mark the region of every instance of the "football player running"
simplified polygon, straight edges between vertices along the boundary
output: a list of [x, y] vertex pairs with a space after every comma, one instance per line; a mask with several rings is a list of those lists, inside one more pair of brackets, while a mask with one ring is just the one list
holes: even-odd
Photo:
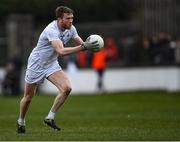
[[[60, 6], [56, 8], [56, 20], [52, 21], [42, 32], [40, 36], [36, 47], [32, 51], [28, 59], [28, 62], [26, 70], [25, 79], [24, 91], [24, 95], [20, 102], [20, 106], [19, 117], [17, 121], [17, 133], [25, 133], [25, 117], [32, 99], [36, 92], [37, 88], [39, 84], [43, 83], [44, 79], [48, 80], [55, 85], [58, 89], [59, 93], [56, 97], [48, 114], [44, 119], [44, 123], [56, 130], [60, 130], [60, 127], [56, 124], [54, 120], [56, 114], [67, 98], [71, 91], [71, 85], [69, 80], [67, 76], [58, 63], [57, 59], [59, 55], [62, 57], [71, 54], [79, 52], [85, 50], [97, 51], [99, 46], [97, 41], [91, 43], [87, 39], [84, 43], [80, 36], [79, 36], [75, 27], [73, 24], [73, 10], [65, 6]], [[74, 40], [77, 46], [65, 48], [64, 46], [70, 39]]]

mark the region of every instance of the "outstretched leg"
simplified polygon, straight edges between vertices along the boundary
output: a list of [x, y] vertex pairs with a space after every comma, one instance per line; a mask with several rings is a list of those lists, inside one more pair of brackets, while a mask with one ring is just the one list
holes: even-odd
[[20, 102], [20, 108], [19, 117], [17, 125], [18, 125], [17, 132], [20, 133], [25, 133], [25, 116], [27, 111], [32, 99], [36, 92], [37, 86], [37, 84], [31, 84], [25, 83], [24, 95]]

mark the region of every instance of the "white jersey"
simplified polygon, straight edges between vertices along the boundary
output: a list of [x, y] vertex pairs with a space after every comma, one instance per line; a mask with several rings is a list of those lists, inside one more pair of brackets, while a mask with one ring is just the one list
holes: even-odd
[[57, 20], [56, 20], [52, 22], [44, 29], [39, 38], [37, 45], [32, 51], [30, 55], [30, 57], [36, 58], [40, 58], [40, 65], [43, 66], [47, 65], [48, 64], [53, 62], [53, 61], [57, 60], [58, 55], [54, 48], [52, 47], [51, 42], [51, 41], [55, 40], [59, 40], [58, 39], [62, 41], [64, 45], [72, 38], [74, 38], [78, 37], [78, 34], [75, 27], [73, 26], [71, 26], [71, 29], [66, 29], [65, 31], [61, 31], [58, 26]]
[[60, 40], [62, 41], [64, 45], [72, 38], [74, 38], [78, 37], [78, 35], [75, 27], [73, 26], [72, 25], [70, 29], [66, 29], [65, 31], [61, 31], [58, 26], [57, 20], [56, 20], [52, 22], [44, 29], [39, 38], [37, 45], [32, 51], [28, 59], [28, 63], [26, 71], [25, 80], [28, 83], [33, 84], [31, 83], [36, 83], [38, 84], [43, 82], [45, 78], [57, 71], [61, 70], [61, 68], [59, 65], [57, 60], [58, 54], [52, 46], [51, 43], [51, 41], [56, 40]]
[[30, 55], [30, 57], [36, 58], [40, 58], [39, 64], [42, 66], [48, 65], [48, 64], [52, 63], [52, 62], [57, 60], [58, 54], [52, 46], [51, 43], [51, 41], [55, 40], [59, 40], [58, 39], [62, 41], [64, 45], [72, 38], [74, 38], [78, 37], [78, 34], [76, 28], [72, 25], [70, 29], [66, 29], [65, 31], [61, 31], [58, 26], [57, 20], [55, 20], [52, 22], [44, 29], [39, 38], [37, 45], [32, 51]]

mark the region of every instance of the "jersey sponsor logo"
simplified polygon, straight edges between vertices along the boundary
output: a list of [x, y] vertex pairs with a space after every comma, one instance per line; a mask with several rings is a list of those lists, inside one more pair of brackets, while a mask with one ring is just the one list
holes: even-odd
[[59, 39], [64, 43], [69, 40], [70, 35], [69, 31], [67, 31], [64, 33], [59, 35]]

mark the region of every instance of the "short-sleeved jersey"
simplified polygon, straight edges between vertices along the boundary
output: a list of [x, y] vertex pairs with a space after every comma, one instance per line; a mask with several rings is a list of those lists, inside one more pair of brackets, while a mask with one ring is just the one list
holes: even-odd
[[[59, 27], [58, 26], [57, 20], [55, 20], [52, 22], [44, 29], [39, 38], [37, 45], [32, 51], [29, 58], [33, 58], [35, 59], [39, 58], [38, 64], [42, 66], [45, 66], [52, 63], [57, 60], [58, 55], [54, 48], [52, 47], [51, 42], [51, 41], [55, 40], [59, 40], [58, 39], [62, 41], [64, 45], [72, 38], [74, 38], [78, 37], [78, 34], [76, 28], [72, 25], [70, 29], [66, 29], [65, 31], [61, 31]], [[31, 64], [32, 63], [28, 63], [28, 68], [30, 68]]]

